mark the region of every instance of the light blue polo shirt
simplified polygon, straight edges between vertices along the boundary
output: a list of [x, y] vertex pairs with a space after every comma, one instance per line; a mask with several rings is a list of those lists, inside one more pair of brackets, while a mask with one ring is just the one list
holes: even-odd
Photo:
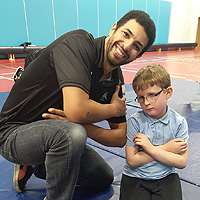
[[[146, 135], [154, 146], [162, 145], [165, 144], [171, 140], [176, 138], [180, 138], [184, 140], [188, 140], [189, 136], [188, 135], [188, 127], [186, 119], [176, 112], [168, 107], [167, 113], [162, 118], [158, 120], [148, 115], [142, 110], [138, 112], [133, 114], [128, 120], [127, 125], [127, 141], [126, 145], [136, 147], [133, 141], [133, 137], [138, 133], [142, 133]], [[126, 163], [124, 167], [123, 174], [127, 175], [127, 176], [150, 180], [160, 179], [170, 174], [175, 172], [175, 168], [162, 163], [157, 161], [152, 162], [139, 167], [130, 168], [126, 161]], [[140, 146], [141, 152], [143, 150]]]

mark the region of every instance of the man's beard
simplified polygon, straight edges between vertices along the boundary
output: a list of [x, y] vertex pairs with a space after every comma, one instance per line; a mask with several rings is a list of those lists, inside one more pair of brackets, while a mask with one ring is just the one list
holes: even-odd
[[115, 45], [113, 41], [113, 38], [112, 37], [108, 39], [106, 46], [106, 56], [107, 60], [112, 67], [117, 67], [121, 65], [127, 64], [130, 62], [124, 61], [120, 61], [122, 62], [115, 60], [115, 59], [111, 57], [111, 53], [112, 49], [114, 46]]

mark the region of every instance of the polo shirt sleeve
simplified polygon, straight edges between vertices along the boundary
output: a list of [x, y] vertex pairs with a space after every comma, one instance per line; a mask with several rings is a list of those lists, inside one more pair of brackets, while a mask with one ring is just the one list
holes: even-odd
[[140, 132], [139, 124], [135, 117], [131, 116], [128, 120], [127, 125], [127, 140], [126, 145], [129, 146], [138, 148], [137, 147], [137, 145], [136, 147], [133, 141], [134, 136], [138, 133]]
[[178, 127], [177, 129], [176, 138], [181, 138], [183, 140], [188, 140], [189, 138], [188, 130], [188, 126], [187, 122], [185, 118], [181, 116], [182, 118], [181, 122]]
[[90, 89], [91, 75], [91, 69], [95, 62], [95, 54], [96, 52], [93, 38], [89, 33], [85, 32], [81, 32], [81, 34], [79, 33], [75, 33], [68, 36], [64, 39], [57, 45], [53, 49], [51, 53], [52, 60], [53, 64], [55, 67], [58, 80], [60, 87], [61, 88], [67, 86], [73, 86], [78, 87], [82, 89], [87, 93], [89, 94]]

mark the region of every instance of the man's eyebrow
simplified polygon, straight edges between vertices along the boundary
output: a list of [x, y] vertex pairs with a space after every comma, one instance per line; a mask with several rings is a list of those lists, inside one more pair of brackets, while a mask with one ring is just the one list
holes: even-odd
[[[134, 35], [130, 29], [126, 28], [126, 29], [132, 36], [133, 38], [134, 36]], [[143, 44], [139, 41], [137, 41], [138, 44], [142, 47], [143, 47]]]

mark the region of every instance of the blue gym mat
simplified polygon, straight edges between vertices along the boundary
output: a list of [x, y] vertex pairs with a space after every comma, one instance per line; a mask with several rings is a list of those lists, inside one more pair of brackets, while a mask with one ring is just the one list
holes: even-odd
[[[186, 118], [189, 128], [189, 157], [187, 167], [181, 170], [176, 169], [179, 175], [180, 175], [183, 192], [183, 200], [197, 200], [200, 195], [200, 178], [199, 163], [200, 151], [198, 146], [200, 142], [200, 138], [198, 134], [200, 134], [200, 103], [199, 84], [196, 82], [188, 81], [184, 80], [172, 79], [172, 84], [174, 91], [173, 95], [169, 101], [169, 106], [178, 112]], [[119, 190], [121, 175], [125, 161], [125, 153], [124, 148], [116, 148], [106, 147], [100, 144], [99, 144], [88, 138], [87, 143], [99, 153], [108, 163], [114, 169], [115, 178], [113, 184], [103, 192], [95, 193], [84, 187], [76, 187], [73, 200], [119, 200]], [[7, 161], [0, 156], [0, 175], [1, 179], [0, 186], [0, 200], [42, 200], [45, 196], [46, 191], [45, 186], [45, 181], [32, 176], [27, 184], [26, 191], [19, 195], [14, 189], [12, 180], [13, 176], [14, 164]], [[127, 112], [127, 118], [135, 112], [141, 109], [139, 105], [134, 102], [135, 94], [132, 89], [131, 84], [126, 84]], [[5, 92], [0, 94], [0, 110], [4, 102], [9, 92]], [[104, 121], [96, 124], [103, 127], [108, 127], [107, 123]]]

